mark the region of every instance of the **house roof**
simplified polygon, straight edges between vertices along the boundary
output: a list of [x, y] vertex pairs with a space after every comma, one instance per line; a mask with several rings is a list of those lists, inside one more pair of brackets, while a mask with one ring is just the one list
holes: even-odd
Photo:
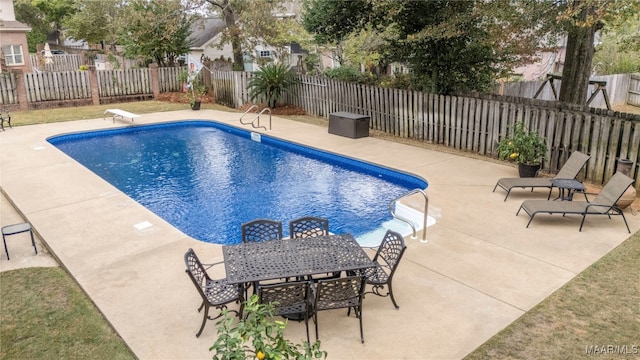
[[189, 38], [191, 41], [191, 48], [201, 48], [210, 41], [223, 30], [226, 26], [224, 19], [220, 18], [204, 18], [196, 21], [191, 27], [191, 35]]
[[0, 20], [0, 31], [30, 31], [31, 27], [21, 22], [17, 21], [6, 20], [2, 20], [1, 22]]

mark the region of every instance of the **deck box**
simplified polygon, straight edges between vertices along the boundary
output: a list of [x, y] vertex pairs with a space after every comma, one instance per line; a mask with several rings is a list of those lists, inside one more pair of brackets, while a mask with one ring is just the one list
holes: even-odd
[[337, 112], [329, 114], [329, 124], [328, 133], [353, 138], [369, 137], [369, 116], [362, 115], [348, 112]]

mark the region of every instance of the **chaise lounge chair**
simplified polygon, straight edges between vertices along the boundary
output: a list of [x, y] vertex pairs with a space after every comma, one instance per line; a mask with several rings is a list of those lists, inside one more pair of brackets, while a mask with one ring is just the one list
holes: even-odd
[[616, 206], [616, 203], [633, 182], [633, 179], [618, 171], [607, 183], [596, 197], [591, 202], [583, 201], [575, 201], [533, 200], [525, 200], [520, 207], [515, 216], [519, 215], [520, 210], [524, 210], [530, 217], [526, 227], [528, 228], [535, 215], [539, 213], [547, 213], [549, 214], [560, 213], [564, 215], [569, 214], [575, 214], [582, 215], [582, 219], [579, 232], [582, 228], [587, 215], [607, 215], [610, 219], [612, 215], [621, 215], [629, 233], [631, 232], [622, 210]]
[[[551, 182], [552, 178], [540, 177], [536, 177], [532, 178], [500, 178], [492, 191], [494, 192], [498, 186], [504, 189], [507, 193], [504, 199], [505, 202], [513, 188], [531, 188], [533, 192], [533, 188], [549, 188], [549, 199], [553, 186]], [[574, 151], [553, 179], [575, 179], [585, 165], [590, 156], [589, 156], [578, 151]]]

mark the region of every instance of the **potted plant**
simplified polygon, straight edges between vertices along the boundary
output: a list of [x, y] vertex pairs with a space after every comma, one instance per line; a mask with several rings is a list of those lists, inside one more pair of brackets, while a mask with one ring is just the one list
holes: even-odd
[[528, 131], [522, 121], [515, 123], [510, 136], [505, 137], [499, 142], [497, 151], [500, 159], [505, 160], [514, 161], [518, 163], [520, 177], [534, 177], [540, 168], [543, 161], [546, 160], [547, 152], [547, 144], [546, 139], [534, 131]]
[[308, 344], [305, 340], [304, 344], [296, 344], [284, 338], [283, 330], [286, 326], [286, 322], [272, 319], [274, 312], [273, 305], [259, 303], [257, 295], [252, 295], [246, 302], [243, 317], [239, 320], [223, 309], [223, 318], [216, 324], [218, 331], [218, 337], [209, 351], [216, 351], [212, 359], [219, 360], [234, 360], [257, 359], [261, 360], [282, 359], [318, 359], [327, 357], [327, 352], [320, 350], [320, 341], [316, 340], [313, 344]]
[[197, 75], [189, 84], [189, 73], [185, 70], [179, 74], [179, 79], [183, 84], [183, 90], [192, 110], [199, 110], [201, 103], [201, 96], [205, 95], [207, 91], [206, 86], [201, 82], [199, 77]]

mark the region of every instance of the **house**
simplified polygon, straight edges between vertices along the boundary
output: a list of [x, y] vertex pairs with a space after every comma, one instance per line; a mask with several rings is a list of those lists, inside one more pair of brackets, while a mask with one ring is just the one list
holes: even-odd
[[31, 29], [29, 26], [23, 23], [16, 21], [14, 9], [13, 0], [0, 0], [0, 72], [13, 71], [17, 70], [24, 73], [31, 72], [27, 39], [26, 35]]
[[[212, 18], [206, 18], [196, 21], [191, 28], [192, 33], [190, 38], [192, 42], [189, 55], [196, 59], [202, 60], [206, 58], [213, 60], [222, 60], [232, 64], [233, 53], [231, 44], [227, 43], [220, 48], [218, 45], [220, 41], [221, 35], [226, 26], [224, 19], [217, 17]], [[257, 71], [262, 63], [272, 61], [279, 61], [295, 67], [307, 53], [297, 44], [293, 43], [283, 49], [277, 49], [264, 45], [258, 45], [252, 49], [244, 49], [244, 71]]]
[[224, 44], [222, 48], [218, 48], [218, 44], [220, 39], [220, 35], [226, 26], [224, 19], [216, 17], [212, 18], [204, 18], [197, 21], [191, 26], [191, 37], [190, 35], [191, 45], [189, 55], [196, 59], [202, 60], [206, 58], [213, 60], [220, 60], [231, 61], [232, 57], [232, 48], [230, 43]]

